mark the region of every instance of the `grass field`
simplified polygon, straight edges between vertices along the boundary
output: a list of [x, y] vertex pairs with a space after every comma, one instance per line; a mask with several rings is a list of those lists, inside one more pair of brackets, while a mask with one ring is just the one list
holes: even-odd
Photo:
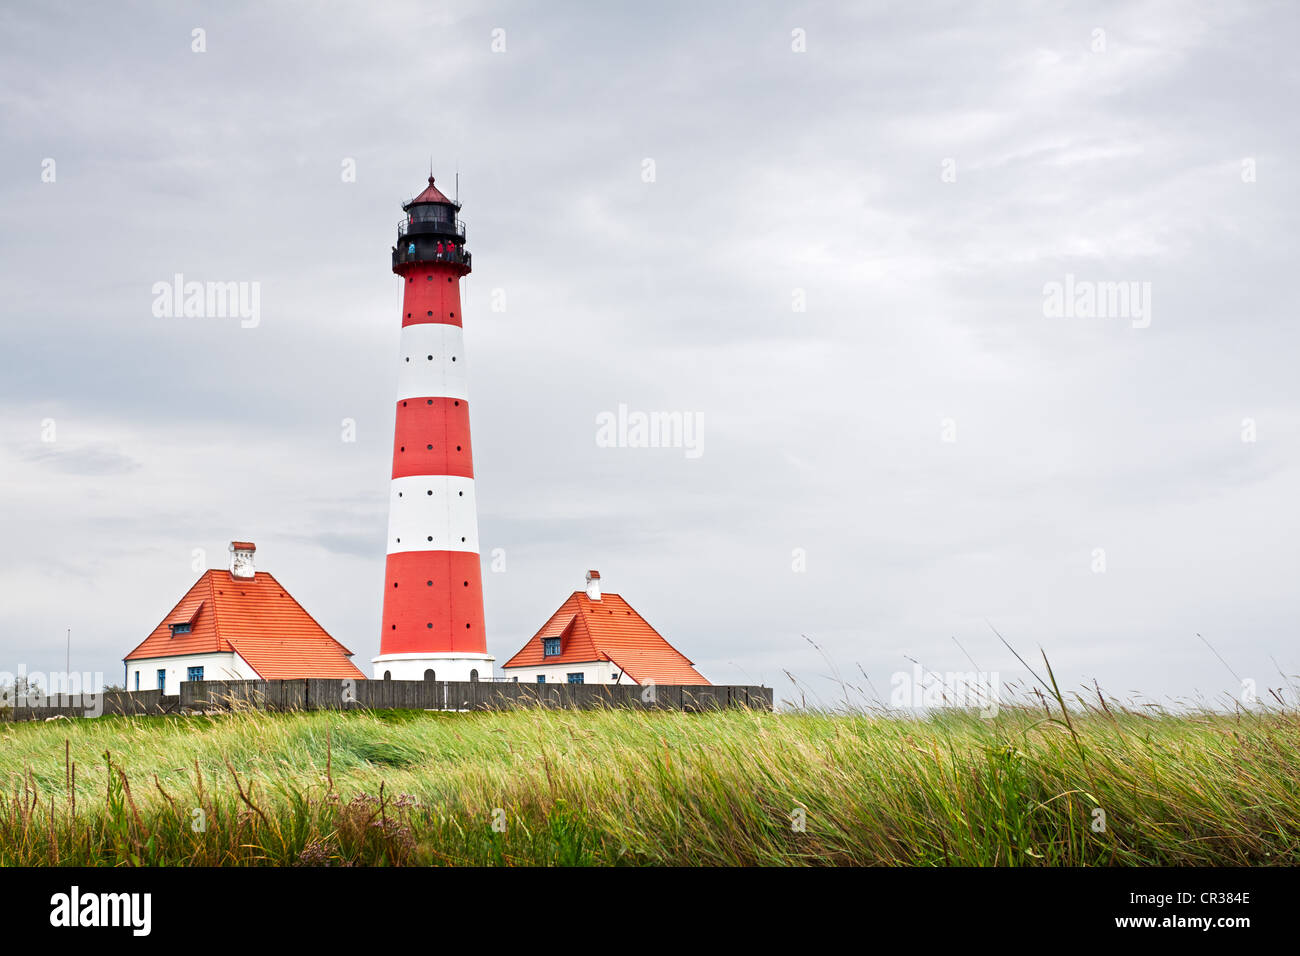
[[151, 717], [0, 724], [0, 862], [9, 865], [547, 865], [742, 864], [1061, 865], [1300, 864], [1300, 722], [1293, 711], [1155, 716], [1101, 706], [1067, 710], [1027, 706], [1006, 707], [991, 721], [969, 711], [945, 711], [927, 719], [827, 713], [578, 711], [537, 710], [468, 714], [409, 712], [271, 714], [248, 712], [212, 717]]

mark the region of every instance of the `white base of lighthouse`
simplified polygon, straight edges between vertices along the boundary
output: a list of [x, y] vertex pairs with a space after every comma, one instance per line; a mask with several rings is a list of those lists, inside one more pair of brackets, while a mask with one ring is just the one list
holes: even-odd
[[427, 680], [426, 671], [433, 671], [433, 679], [439, 681], [491, 681], [493, 674], [494, 655], [451, 652], [405, 653], [381, 655], [372, 659], [374, 679], [411, 680]]

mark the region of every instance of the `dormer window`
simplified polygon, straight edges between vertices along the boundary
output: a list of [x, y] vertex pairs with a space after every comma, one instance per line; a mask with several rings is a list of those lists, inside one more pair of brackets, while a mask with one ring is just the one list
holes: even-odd
[[558, 656], [561, 652], [561, 640], [558, 636], [553, 638], [543, 638], [543, 650], [544, 656]]
[[201, 601], [189, 611], [188, 615], [173, 622], [169, 623], [170, 635], [173, 637], [179, 634], [190, 633], [194, 622], [203, 606], [204, 602]]

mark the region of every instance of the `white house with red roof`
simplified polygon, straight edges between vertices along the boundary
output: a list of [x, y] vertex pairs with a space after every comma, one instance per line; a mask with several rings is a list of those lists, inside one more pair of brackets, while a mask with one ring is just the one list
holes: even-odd
[[585, 591], [575, 591], [528, 642], [501, 667], [504, 675], [517, 681], [542, 683], [667, 684], [707, 685], [711, 683], [695, 670], [693, 663], [671, 645], [618, 594], [602, 593], [599, 571], [587, 571]]
[[162, 689], [165, 694], [178, 694], [181, 681], [328, 678], [365, 679], [365, 674], [350, 661], [353, 652], [331, 637], [271, 574], [254, 570], [255, 543], [235, 541], [230, 544], [231, 569], [206, 571], [141, 644], [124, 658], [128, 691]]

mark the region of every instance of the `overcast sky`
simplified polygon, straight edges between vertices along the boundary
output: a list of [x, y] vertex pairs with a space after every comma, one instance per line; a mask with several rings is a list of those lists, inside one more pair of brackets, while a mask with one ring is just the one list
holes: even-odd
[[[892, 674], [913, 667], [999, 671], [1005, 683], [1021, 671], [989, 625], [1026, 654], [1045, 648], [1062, 683], [1163, 702], [1278, 686], [1299, 672], [1300, 400], [1296, 290], [1297, 12], [1291, 3], [942, 4], [141, 4], [52, 4], [0, 12], [1, 374], [0, 381], [0, 670], [62, 668], [65, 627], [73, 628], [73, 666], [121, 682], [122, 660], [195, 581], [194, 549], [224, 568], [230, 539], [255, 540], [258, 560], [369, 670], [378, 646], [402, 288], [388, 261], [402, 202], [422, 189], [431, 158], [440, 187], [459, 191], [475, 266], [463, 289], [489, 650], [504, 662], [595, 569], [715, 683], [765, 683], [790, 696], [789, 672], [827, 703], [839, 696], [830, 669], [887, 697]], [[180, 274], [190, 281], [258, 283], [260, 318], [155, 316], [153, 286]], [[699, 416], [699, 457], [682, 448], [599, 447], [596, 419], [619, 408]], [[1136, 282], [1124, 315], [1053, 315], [1047, 289]]]

